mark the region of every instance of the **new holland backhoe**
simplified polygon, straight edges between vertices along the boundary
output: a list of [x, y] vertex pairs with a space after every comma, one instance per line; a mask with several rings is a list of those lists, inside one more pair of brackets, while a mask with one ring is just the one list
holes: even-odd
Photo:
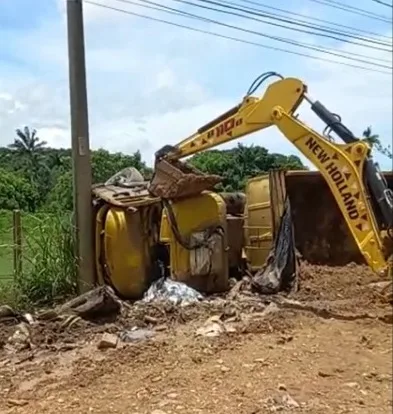
[[[164, 206], [168, 207], [172, 204], [183, 203], [189, 210], [194, 208], [192, 203], [187, 200], [206, 190], [210, 190], [219, 181], [219, 177], [205, 175], [178, 160], [228, 142], [274, 125], [306, 157], [314, 164], [325, 180], [360, 251], [368, 265], [377, 273], [385, 271], [388, 267], [389, 258], [392, 253], [393, 223], [393, 194], [370, 154], [371, 150], [368, 144], [357, 138], [341, 121], [339, 116], [331, 112], [318, 101], [313, 101], [307, 94], [307, 87], [301, 80], [293, 78], [284, 78], [278, 74], [271, 72], [262, 75], [254, 81], [241, 103], [202, 127], [195, 133], [175, 146], [165, 146], [156, 153], [155, 173], [148, 189], [151, 194], [164, 200]], [[318, 133], [299, 120], [295, 112], [304, 101], [309, 103], [313, 112], [327, 125], [323, 134]], [[262, 83], [271, 77], [281, 78], [269, 85], [261, 98], [252, 96]], [[336, 143], [326, 131], [334, 132], [345, 144]], [[167, 215], [172, 213], [167, 209]]]

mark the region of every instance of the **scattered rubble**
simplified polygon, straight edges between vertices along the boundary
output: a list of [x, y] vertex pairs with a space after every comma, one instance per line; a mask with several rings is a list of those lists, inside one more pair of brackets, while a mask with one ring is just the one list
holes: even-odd
[[10, 306], [6, 305], [2, 305], [1, 307], [0, 305], [0, 318], [13, 317], [19, 316], [17, 314]]
[[300, 408], [302, 406], [289, 394], [284, 392], [284, 394], [277, 396], [267, 398], [263, 402], [263, 408], [268, 410], [267, 412], [275, 413], [276, 412], [282, 412], [285, 410], [291, 410]]
[[126, 343], [133, 342], [137, 342], [144, 341], [153, 337], [154, 337], [155, 333], [154, 331], [146, 329], [139, 329], [135, 328], [137, 329], [128, 330], [120, 332], [119, 337], [121, 341]]
[[11, 406], [16, 407], [20, 407], [24, 406], [28, 404], [28, 401], [24, 400], [9, 399], [7, 402], [8, 405]]
[[101, 286], [77, 297], [57, 308], [55, 312], [59, 315], [69, 314], [78, 316], [85, 319], [94, 319], [103, 316], [107, 316], [111, 314], [119, 314], [121, 310], [122, 304], [118, 297], [116, 295], [111, 287], [107, 286]]
[[118, 343], [118, 338], [116, 335], [107, 333], [104, 333], [101, 338], [97, 345], [97, 348], [101, 350], [107, 349], [110, 348], [116, 348]]
[[30, 349], [32, 345], [31, 342], [31, 338], [30, 329], [26, 323], [22, 322], [21, 323], [17, 325], [14, 333], [8, 340], [8, 345], [9, 345], [16, 350], [19, 351], [26, 349]]
[[217, 337], [221, 335], [221, 334], [234, 333], [236, 332], [236, 328], [232, 324], [221, 321], [219, 317], [215, 316], [210, 318], [206, 321], [202, 327], [198, 328], [196, 332], [196, 336], [213, 337]]
[[[178, 282], [161, 279], [151, 286], [143, 299], [131, 305], [119, 299], [109, 286], [99, 287], [68, 302], [61, 306], [33, 314], [19, 314], [7, 306], [0, 306], [0, 348], [9, 353], [40, 349], [74, 349], [79, 340], [89, 340], [105, 333], [116, 335], [123, 342], [142, 342], [153, 337], [156, 332], [163, 332], [176, 323], [185, 323], [196, 319], [201, 320], [203, 315], [214, 314], [195, 330], [196, 337], [215, 337], [248, 331], [247, 325], [266, 320], [266, 330], [272, 329], [271, 320], [286, 312], [305, 312], [327, 319], [350, 320], [367, 319], [393, 323], [391, 308], [384, 301], [382, 297], [375, 292], [390, 286], [389, 281], [375, 281], [375, 276], [366, 268], [362, 269], [371, 281], [361, 285], [352, 281], [359, 277], [359, 266], [347, 266], [343, 272], [341, 268], [335, 272], [328, 267], [331, 288], [322, 275], [316, 280], [309, 265], [304, 264], [302, 287], [296, 294], [285, 295], [263, 296], [253, 292], [249, 277], [244, 277], [241, 281], [231, 283], [232, 288], [226, 295], [203, 298], [197, 291]], [[314, 291], [324, 291], [325, 299], [314, 300]], [[357, 298], [357, 305], [352, 307], [345, 298], [353, 295]], [[283, 335], [276, 344], [284, 344], [290, 341], [291, 335]], [[316, 273], [320, 273], [326, 268], [315, 266]], [[345, 291], [338, 284], [339, 280], [345, 287]], [[108, 322], [114, 324], [108, 331]]]

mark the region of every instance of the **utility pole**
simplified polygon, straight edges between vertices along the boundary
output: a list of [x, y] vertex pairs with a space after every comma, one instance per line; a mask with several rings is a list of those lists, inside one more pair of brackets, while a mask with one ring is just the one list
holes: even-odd
[[94, 287], [95, 278], [93, 245], [94, 241], [93, 228], [93, 214], [91, 194], [92, 178], [90, 155], [86, 77], [82, 0], [67, 0], [68, 53], [69, 57], [69, 77], [71, 120], [74, 202], [74, 220], [76, 236], [76, 251], [78, 270], [78, 289], [81, 294]]

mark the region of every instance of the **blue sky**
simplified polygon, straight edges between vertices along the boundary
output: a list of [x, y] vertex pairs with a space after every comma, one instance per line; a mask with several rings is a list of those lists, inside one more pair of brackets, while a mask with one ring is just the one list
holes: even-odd
[[[152, 163], [154, 151], [168, 143], [174, 144], [194, 132], [197, 128], [238, 103], [255, 77], [264, 72], [273, 70], [287, 76], [301, 78], [308, 86], [310, 95], [341, 115], [344, 122], [358, 136], [370, 124], [386, 145], [392, 142], [392, 76], [333, 64], [244, 44], [146, 20], [95, 6], [84, 4], [91, 146], [102, 147], [112, 151], [132, 152], [139, 149], [147, 162]], [[0, 146], [12, 141], [15, 128], [28, 125], [37, 129], [41, 137], [54, 147], [70, 146], [65, 0], [1, 0], [0, 6]], [[276, 27], [259, 22], [189, 6], [172, 0], [155, 0], [161, 4], [257, 32], [334, 49], [339, 53], [356, 53], [366, 55], [372, 60], [384, 58], [391, 67], [392, 55], [386, 52]], [[287, 1], [254, 0], [259, 3], [350, 26], [392, 38], [392, 25], [321, 5], [309, 0]], [[339, 61], [345, 60], [212, 24], [150, 10], [116, 0], [95, 0], [99, 3], [250, 41]], [[271, 128], [243, 139], [242, 143], [263, 145], [273, 152], [300, 155], [278, 131]], [[382, 6], [371, 0], [340, 0], [346, 4], [390, 17], [392, 9]], [[299, 116], [319, 132], [322, 126], [305, 104]], [[390, 159], [374, 154], [383, 169], [392, 169]], [[247, 6], [256, 7], [239, 0], [229, 0]]]

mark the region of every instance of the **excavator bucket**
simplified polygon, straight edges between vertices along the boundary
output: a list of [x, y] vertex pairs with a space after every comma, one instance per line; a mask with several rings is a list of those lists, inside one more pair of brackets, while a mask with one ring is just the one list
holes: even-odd
[[154, 196], [169, 199], [178, 199], [193, 196], [199, 194], [205, 190], [212, 190], [214, 186], [221, 181], [221, 177], [217, 175], [209, 175], [203, 173], [191, 165], [175, 160], [160, 159], [156, 161], [154, 174], [149, 186], [149, 192]]

